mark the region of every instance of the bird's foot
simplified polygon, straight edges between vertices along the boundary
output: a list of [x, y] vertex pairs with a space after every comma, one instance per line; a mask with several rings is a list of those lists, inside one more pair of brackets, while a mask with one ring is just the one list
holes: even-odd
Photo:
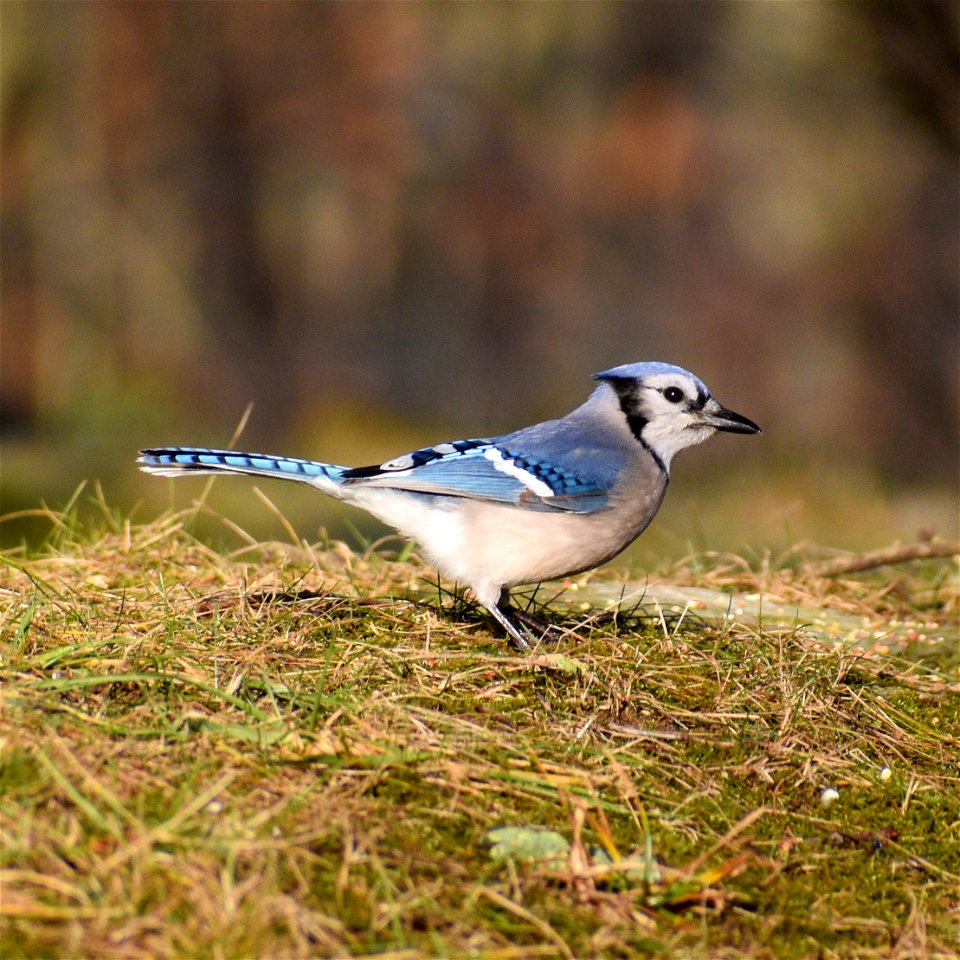
[[507, 614], [512, 621], [520, 623], [531, 635], [537, 642], [556, 643], [561, 639], [563, 632], [543, 618], [511, 605], [507, 607]]

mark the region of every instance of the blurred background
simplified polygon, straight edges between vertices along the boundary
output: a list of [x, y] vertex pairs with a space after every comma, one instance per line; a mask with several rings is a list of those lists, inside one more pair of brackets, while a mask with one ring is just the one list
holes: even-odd
[[[170, 443], [224, 445], [254, 403], [237, 447], [352, 463], [378, 462], [419, 444], [498, 433], [567, 411], [587, 396], [595, 370], [638, 359], [667, 359], [699, 373], [723, 403], [762, 423], [763, 438], [724, 436], [679, 458], [665, 509], [630, 557], [647, 564], [702, 548], [780, 554], [800, 542], [856, 549], [931, 530], [956, 536], [960, 455], [958, 321], [960, 7], [952, 2], [611, 2], [607, 3], [5, 2], [0, 6], [2, 511], [63, 505], [82, 480], [100, 479], [107, 504], [142, 521], [199, 496], [204, 481], [162, 482], [134, 470], [137, 447]], [[363, 517], [291, 484], [260, 484], [301, 536], [316, 540], [321, 527], [355, 545], [383, 531]], [[244, 479], [219, 479], [207, 502], [258, 538], [284, 538], [282, 526]], [[43, 538], [50, 522], [22, 517], [0, 524], [4, 546]], [[230, 538], [214, 521], [208, 535]]]

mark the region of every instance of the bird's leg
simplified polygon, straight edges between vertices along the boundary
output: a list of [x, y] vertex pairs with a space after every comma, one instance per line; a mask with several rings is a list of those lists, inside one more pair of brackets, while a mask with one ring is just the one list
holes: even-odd
[[554, 643], [559, 639], [562, 632], [551, 626], [548, 621], [516, 606], [512, 602], [508, 591], [504, 590], [501, 594], [498, 604], [501, 610], [507, 612], [512, 620], [518, 622], [537, 637], [540, 642]]
[[538, 640], [550, 639], [550, 625], [544, 620], [514, 606], [510, 599], [510, 591], [501, 589], [499, 600], [494, 604], [490, 604], [487, 608], [494, 616], [509, 636], [511, 645], [518, 650], [530, 650], [530, 644], [528, 640], [517, 628], [515, 621], [519, 621], [522, 625], [535, 634]]
[[525, 627], [543, 636], [548, 636], [551, 629], [550, 624], [542, 618], [521, 609], [512, 605], [507, 608], [511, 616], [514, 620], [518, 621]]
[[[506, 632], [511, 646], [520, 651], [527, 651], [531, 648], [528, 640], [508, 617], [497, 603], [483, 604]], [[501, 595], [500, 604], [504, 606], [502, 597], [507, 596], [506, 608], [510, 610], [509, 601], [509, 595], [504, 591]]]

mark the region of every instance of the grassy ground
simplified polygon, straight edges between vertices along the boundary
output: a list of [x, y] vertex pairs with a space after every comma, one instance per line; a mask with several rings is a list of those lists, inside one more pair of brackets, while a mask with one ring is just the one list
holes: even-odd
[[957, 576], [953, 561], [929, 562], [836, 581], [714, 557], [661, 572], [670, 581], [775, 596], [883, 621], [914, 622], [907, 647], [854, 652], [820, 647], [800, 627], [731, 625], [641, 615], [561, 619], [561, 642], [518, 657], [462, 597], [440, 594], [430, 571], [406, 556], [394, 562], [342, 548], [255, 544], [226, 556], [192, 539], [180, 514], [135, 527], [105, 510], [102, 529], [77, 529], [67, 514], [58, 518], [45, 548], [7, 554], [0, 578], [2, 677], [2, 956], [15, 957], [224, 957], [379, 956], [582, 957], [955, 957], [960, 867], [960, 703], [956, 682]]

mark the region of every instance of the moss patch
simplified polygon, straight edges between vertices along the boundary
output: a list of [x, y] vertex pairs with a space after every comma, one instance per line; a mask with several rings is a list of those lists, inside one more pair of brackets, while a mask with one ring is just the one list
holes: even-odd
[[[0, 583], [2, 624], [3, 956], [350, 956], [377, 952], [403, 956], [808, 957], [954, 956], [960, 841], [957, 803], [960, 719], [953, 652], [918, 642], [888, 655], [825, 649], [797, 630], [562, 614], [560, 642], [518, 657], [462, 597], [438, 596], [427, 568], [332, 546], [257, 544], [232, 555], [217, 552], [190, 537], [183, 514], [138, 526], [111, 515], [99, 530], [60, 520], [42, 550], [7, 553]], [[957, 623], [956, 575], [943, 575], [950, 562], [919, 564], [890, 590], [869, 577], [829, 586], [804, 582], [802, 569], [738, 563], [735, 589], [769, 589], [770, 582], [841, 610], [871, 608], [876, 616], [934, 621], [941, 634]], [[489, 835], [497, 826], [550, 831], [569, 844], [561, 861], [493, 856]], [[701, 557], [671, 576], [713, 586], [727, 576], [727, 561]]]

